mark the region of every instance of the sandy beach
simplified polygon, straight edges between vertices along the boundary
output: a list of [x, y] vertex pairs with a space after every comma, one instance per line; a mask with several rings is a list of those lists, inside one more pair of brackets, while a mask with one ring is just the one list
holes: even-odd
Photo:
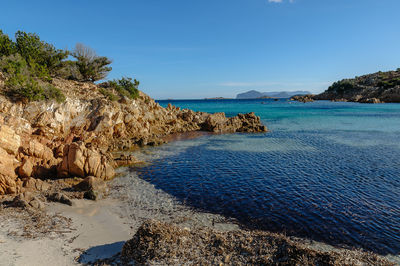
[[[46, 203], [45, 215], [48, 216], [45, 222], [58, 224], [57, 228], [50, 229], [33, 236], [21, 235], [28, 219], [29, 214], [24, 210], [9, 208], [0, 210], [6, 215], [1, 215], [0, 223], [3, 229], [0, 234], [0, 249], [1, 265], [77, 265], [91, 263], [99, 259], [109, 258], [121, 251], [123, 244], [133, 236], [140, 225], [147, 219], [156, 219], [161, 221], [170, 222], [193, 228], [205, 226], [212, 227], [219, 230], [233, 230], [238, 228], [237, 224], [231, 223], [221, 216], [193, 211], [179, 203], [166, 193], [156, 189], [150, 184], [131, 174], [119, 177], [109, 182], [110, 192], [107, 198], [96, 201], [81, 199], [73, 199], [73, 206], [57, 203]], [[26, 231], [33, 234], [37, 228], [35, 226]], [[66, 218], [60, 224], [60, 216]], [[122, 167], [119, 171], [125, 171]]]
[[[184, 228], [194, 229], [206, 227], [222, 232], [235, 231], [240, 228], [236, 223], [221, 216], [192, 210], [178, 202], [174, 198], [137, 177], [135, 173], [127, 170], [127, 168], [119, 168], [121, 176], [109, 182], [109, 194], [106, 198], [95, 201], [74, 198], [72, 206], [58, 203], [46, 203], [46, 207], [41, 215], [46, 217], [34, 219], [37, 223], [32, 223], [31, 214], [25, 210], [14, 208], [2, 208], [1, 212], [8, 215], [1, 215], [0, 223], [3, 229], [0, 234], [0, 249], [1, 265], [72, 265], [93, 264], [99, 260], [104, 260], [97, 265], [116, 265], [120, 264], [119, 254], [125, 242], [131, 238], [143, 222], [149, 219], [174, 224]], [[332, 251], [337, 250], [329, 245], [298, 239], [299, 241], [313, 249], [323, 251]], [[393, 262], [400, 263], [399, 257], [387, 257]]]

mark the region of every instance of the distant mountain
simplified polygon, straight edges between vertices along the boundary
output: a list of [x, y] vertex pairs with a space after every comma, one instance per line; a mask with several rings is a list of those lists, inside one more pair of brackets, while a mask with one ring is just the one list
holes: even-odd
[[253, 90], [243, 93], [237, 94], [236, 99], [253, 99], [265, 97], [280, 98], [289, 98], [295, 95], [302, 95], [311, 94], [310, 92], [306, 91], [291, 91], [271, 92], [259, 92], [255, 90]]

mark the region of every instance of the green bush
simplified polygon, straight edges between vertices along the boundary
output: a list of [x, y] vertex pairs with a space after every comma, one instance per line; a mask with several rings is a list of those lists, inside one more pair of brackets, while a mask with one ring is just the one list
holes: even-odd
[[34, 73], [38, 75], [41, 79], [43, 76], [50, 77], [50, 74], [56, 75], [57, 70], [60, 68], [62, 61], [68, 57], [69, 52], [67, 51], [57, 49], [52, 45], [40, 40], [39, 36], [33, 33], [26, 33], [19, 30], [15, 35], [16, 43], [15, 41], [16, 50], [25, 60], [32, 69]]
[[99, 92], [105, 96], [111, 101], [114, 101], [118, 100], [118, 96], [117, 96], [109, 90], [108, 90], [104, 88], [100, 88]]
[[89, 47], [83, 45], [78, 43], [75, 48], [75, 50], [70, 54], [76, 59], [75, 63], [82, 77], [79, 81], [90, 81], [92, 82], [104, 79], [112, 69], [109, 65], [113, 62], [106, 57], [101, 57], [96, 55], [95, 51]]
[[126, 78], [124, 77], [118, 80], [113, 80], [108, 82], [109, 87], [110, 87], [116, 90], [120, 95], [130, 97], [128, 98], [134, 99], [138, 98], [139, 94], [139, 92], [138, 87], [140, 83], [139, 81], [135, 79], [132, 82], [132, 78]]
[[16, 53], [15, 43], [10, 39], [8, 35], [4, 34], [0, 29], [0, 57], [5, 56], [9, 56]]
[[20, 74], [17, 74], [12, 76], [6, 81], [7, 91], [6, 90], [7, 95], [13, 98], [18, 99], [26, 99], [30, 101], [44, 100], [43, 93], [43, 89], [36, 80], [28, 76]]
[[333, 83], [328, 89], [328, 91], [343, 95], [346, 91], [349, 91], [355, 89], [355, 85], [353, 80], [348, 79], [344, 79]]
[[[24, 59], [18, 54], [14, 55], [4, 56], [0, 59], [0, 69], [6, 76], [6, 83], [5, 81], [6, 89], [5, 94], [14, 99], [25, 99], [29, 101], [48, 100], [54, 99], [58, 102], [63, 102], [65, 98], [61, 91], [50, 84], [42, 81], [33, 75], [32, 76], [31, 70]], [[37, 69], [35, 73], [38, 73]]]

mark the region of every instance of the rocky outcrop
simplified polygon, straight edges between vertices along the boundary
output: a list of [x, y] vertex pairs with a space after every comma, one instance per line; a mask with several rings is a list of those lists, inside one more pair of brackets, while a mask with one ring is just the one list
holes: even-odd
[[348, 101], [352, 102], [369, 103], [399, 102], [400, 102], [400, 68], [395, 71], [379, 72], [349, 79], [345, 79], [335, 82], [324, 92], [318, 95], [313, 96], [314, 100]]
[[225, 232], [220, 232], [205, 228], [188, 229], [155, 221], [146, 221], [138, 230], [132, 239], [126, 242], [121, 253], [122, 260], [127, 264], [133, 262], [143, 265], [178, 265], [182, 264], [193, 265], [394, 265], [386, 260], [373, 254], [356, 251], [345, 250], [323, 251], [312, 249], [304, 244], [294, 241], [283, 235], [257, 231], [251, 232], [242, 230]]
[[307, 95], [300, 95], [294, 96], [289, 99], [292, 101], [297, 101], [305, 103], [310, 102], [314, 102], [314, 96], [316, 95], [309, 94]]
[[116, 101], [112, 101], [100, 93], [100, 89], [96, 84], [71, 81], [53, 78], [53, 85], [61, 90], [66, 97], [65, 102], [59, 103], [52, 101], [30, 102], [13, 102], [0, 94], [0, 155], [3, 159], [0, 163], [0, 194], [15, 193], [23, 190], [24, 186], [31, 177], [35, 180], [69, 177], [83, 177], [92, 176], [105, 180], [112, 178], [114, 174], [113, 167], [134, 163], [136, 158], [120, 157], [114, 162], [111, 153], [115, 151], [129, 150], [137, 146], [152, 145], [158, 145], [164, 142], [163, 138], [171, 134], [204, 130], [221, 133], [246, 132], [263, 132], [267, 130], [261, 123], [258, 117], [253, 114], [239, 115], [228, 119], [224, 114], [211, 114], [178, 108], [171, 105], [165, 109], [148, 96], [141, 92], [137, 100], [123, 97]]
[[64, 147], [63, 155], [63, 159], [57, 168], [57, 172], [59, 177], [80, 177], [93, 176], [104, 180], [108, 180], [114, 177], [115, 173], [112, 164], [105, 154], [101, 154], [101, 152], [93, 148], [87, 148], [83, 142], [74, 142]]
[[243, 114], [239, 114], [235, 117], [227, 118], [224, 113], [216, 113], [214, 114], [208, 115], [204, 123], [202, 123], [202, 129], [207, 131], [219, 133], [249, 132], [263, 132], [268, 131], [266, 127], [260, 123], [260, 118], [253, 113]]

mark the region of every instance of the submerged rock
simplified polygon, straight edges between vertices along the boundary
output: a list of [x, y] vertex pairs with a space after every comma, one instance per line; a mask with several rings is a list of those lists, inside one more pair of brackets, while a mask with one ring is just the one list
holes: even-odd
[[294, 241], [282, 235], [272, 233], [256, 231], [252, 232], [242, 230], [226, 232], [219, 232], [208, 228], [189, 229], [155, 221], [146, 221], [138, 230], [132, 239], [126, 242], [121, 253], [122, 260], [126, 263], [134, 262], [143, 265], [221, 265], [225, 263], [229, 265], [395, 265], [373, 254], [357, 251], [344, 250], [326, 251], [314, 250], [299, 242]]

